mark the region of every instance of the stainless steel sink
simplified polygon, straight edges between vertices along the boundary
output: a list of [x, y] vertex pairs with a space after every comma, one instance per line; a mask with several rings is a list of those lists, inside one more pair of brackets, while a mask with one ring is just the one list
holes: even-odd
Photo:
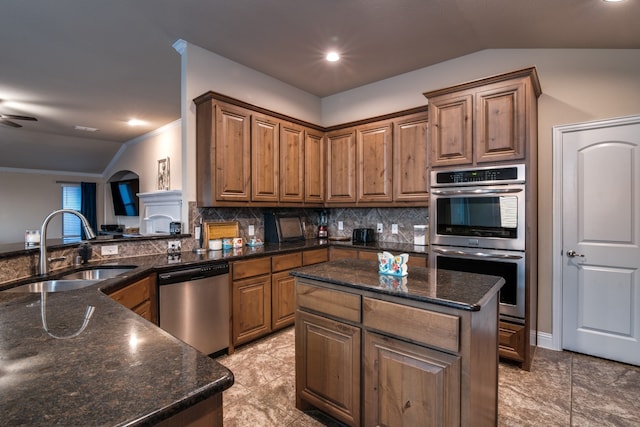
[[133, 266], [129, 266], [125, 267], [98, 267], [90, 269], [73, 272], [63, 276], [62, 279], [71, 280], [91, 280], [96, 281], [110, 279], [125, 273], [137, 267]]
[[85, 280], [73, 279], [69, 280], [61, 279], [49, 280], [36, 282], [23, 285], [8, 289], [5, 292], [34, 293], [38, 293], [44, 290], [48, 292], [62, 292], [81, 289], [99, 282], [99, 280]]
[[107, 267], [103, 266], [77, 271], [66, 275], [58, 279], [40, 281], [19, 286], [5, 290], [8, 292], [33, 293], [38, 293], [44, 290], [48, 292], [62, 292], [81, 289], [107, 279], [113, 278], [125, 273], [135, 268], [135, 266]]

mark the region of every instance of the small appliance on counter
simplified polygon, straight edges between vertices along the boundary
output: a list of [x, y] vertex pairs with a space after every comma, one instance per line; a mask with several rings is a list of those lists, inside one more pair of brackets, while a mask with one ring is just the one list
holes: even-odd
[[370, 228], [357, 228], [353, 230], [352, 237], [352, 243], [357, 244], [371, 243], [375, 241], [374, 229]]
[[326, 210], [322, 210], [319, 214], [318, 231], [317, 237], [321, 239], [325, 239], [328, 238], [328, 225], [327, 212]]
[[269, 212], [264, 214], [265, 240], [266, 243], [279, 243], [297, 241], [304, 241], [305, 237], [304, 224], [301, 217], [297, 214]]

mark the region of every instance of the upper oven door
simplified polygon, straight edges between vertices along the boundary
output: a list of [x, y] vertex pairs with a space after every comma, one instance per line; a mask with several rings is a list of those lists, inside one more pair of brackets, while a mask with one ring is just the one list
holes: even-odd
[[446, 188], [432, 188], [430, 205], [431, 213], [431, 243], [437, 245], [443, 245], [500, 249], [511, 250], [525, 250], [525, 184], [510, 184], [509, 185], [452, 187]]

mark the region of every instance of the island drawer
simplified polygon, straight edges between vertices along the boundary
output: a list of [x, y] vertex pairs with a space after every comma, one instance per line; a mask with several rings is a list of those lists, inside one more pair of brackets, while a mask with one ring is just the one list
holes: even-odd
[[363, 325], [368, 328], [388, 333], [394, 336], [455, 352], [459, 352], [459, 318], [455, 316], [378, 300], [365, 297], [363, 301]]
[[276, 255], [272, 257], [272, 265], [271, 263], [272, 272], [277, 272], [281, 271], [288, 270], [302, 266], [302, 252], [293, 253], [281, 255]]
[[271, 257], [261, 257], [254, 259], [234, 262], [232, 265], [232, 275], [234, 280], [235, 280], [271, 273]]
[[339, 318], [354, 322], [361, 322], [361, 296], [340, 291], [310, 285], [298, 282], [296, 285], [296, 302], [298, 307], [315, 311]]

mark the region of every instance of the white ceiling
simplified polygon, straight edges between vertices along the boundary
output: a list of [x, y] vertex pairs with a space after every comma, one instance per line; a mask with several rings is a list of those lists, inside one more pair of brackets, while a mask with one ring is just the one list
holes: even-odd
[[[0, 11], [0, 113], [37, 116], [38, 122], [20, 122], [24, 127], [17, 129], [0, 125], [0, 167], [101, 174], [123, 143], [177, 119], [180, 115], [180, 57], [171, 45], [180, 38], [319, 96], [323, 97], [484, 49], [523, 48], [640, 48], [640, 0], [611, 4], [598, 0], [169, 0], [3, 0]], [[339, 64], [328, 64], [321, 59], [330, 47], [339, 50], [344, 58]], [[131, 128], [125, 123], [131, 116], [150, 122], [148, 127]], [[87, 133], [73, 129], [77, 125], [98, 128], [99, 132]]]

